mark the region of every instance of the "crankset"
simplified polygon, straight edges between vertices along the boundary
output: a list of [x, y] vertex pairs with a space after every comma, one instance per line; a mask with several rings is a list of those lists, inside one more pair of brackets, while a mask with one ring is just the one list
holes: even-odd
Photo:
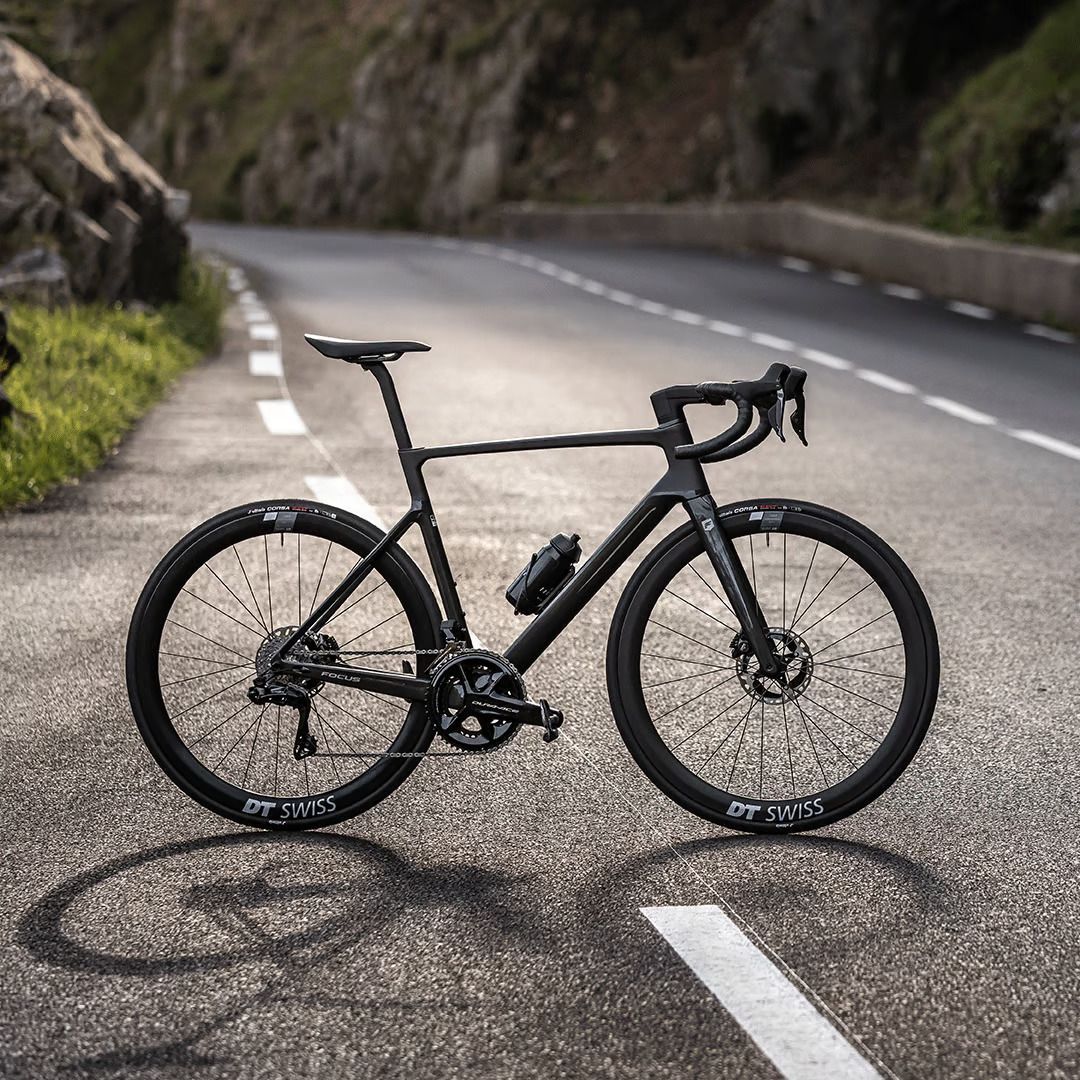
[[431, 673], [431, 684], [427, 699], [430, 714], [437, 733], [445, 740], [460, 749], [479, 752], [492, 750], [508, 742], [523, 724], [544, 727], [544, 740], [550, 742], [554, 740], [563, 721], [563, 714], [543, 700], [536, 702], [527, 698], [524, 682], [512, 664], [499, 654], [477, 649], [457, 650], [437, 663]]

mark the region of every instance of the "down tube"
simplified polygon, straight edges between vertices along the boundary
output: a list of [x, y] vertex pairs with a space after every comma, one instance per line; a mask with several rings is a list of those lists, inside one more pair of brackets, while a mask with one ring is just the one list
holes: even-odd
[[548, 606], [526, 628], [504, 653], [506, 657], [522, 674], [530, 667], [646, 538], [672, 507], [681, 500], [681, 496], [649, 493], [626, 517], [585, 562], [577, 573]]

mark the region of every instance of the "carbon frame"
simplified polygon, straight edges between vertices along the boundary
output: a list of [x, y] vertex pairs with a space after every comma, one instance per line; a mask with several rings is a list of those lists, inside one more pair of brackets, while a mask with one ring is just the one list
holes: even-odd
[[769, 671], [775, 663], [762, 615], [736, 551], [719, 523], [701, 464], [695, 459], [676, 457], [676, 448], [693, 442], [683, 409], [694, 397], [679, 393], [692, 388], [672, 387], [651, 396], [659, 425], [654, 428], [552, 435], [427, 447], [413, 447], [393, 381], [382, 360], [362, 363], [378, 380], [398, 448], [399, 456], [412, 502], [410, 508], [282, 645], [275, 669], [415, 701], [424, 700], [428, 686], [427, 678], [347, 665], [325, 665], [288, 659], [289, 650], [306, 634], [318, 632], [355, 592], [383, 553], [415, 526], [419, 526], [446, 617], [442, 628], [447, 645], [454, 640], [471, 646], [471, 638], [423, 475], [423, 464], [434, 459], [549, 449], [609, 446], [655, 446], [666, 453], [667, 471], [581, 566], [567, 584], [506, 650], [504, 655], [522, 674], [536, 661], [676, 504], [683, 503], [695, 524], [735, 614], [762, 666]]

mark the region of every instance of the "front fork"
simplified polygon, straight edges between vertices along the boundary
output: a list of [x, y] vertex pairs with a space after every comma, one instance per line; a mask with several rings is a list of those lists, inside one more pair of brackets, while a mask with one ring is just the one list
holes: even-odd
[[764, 675], [780, 674], [781, 666], [775, 654], [763, 614], [735, 547], [717, 517], [715, 503], [710, 495], [699, 495], [687, 500], [686, 506], [719, 579], [732, 609]]

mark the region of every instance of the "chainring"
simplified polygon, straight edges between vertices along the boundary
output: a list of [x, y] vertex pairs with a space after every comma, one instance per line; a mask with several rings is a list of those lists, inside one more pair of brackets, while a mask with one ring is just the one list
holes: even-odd
[[474, 752], [485, 752], [503, 745], [513, 737], [521, 725], [520, 721], [509, 717], [505, 720], [479, 716], [474, 713], [470, 699], [476, 695], [492, 693], [522, 701], [527, 700], [523, 679], [511, 663], [498, 654], [481, 649], [464, 649], [455, 652], [438, 661], [429, 674], [431, 682], [427, 698], [428, 710], [436, 731], [443, 739], [459, 749]]

